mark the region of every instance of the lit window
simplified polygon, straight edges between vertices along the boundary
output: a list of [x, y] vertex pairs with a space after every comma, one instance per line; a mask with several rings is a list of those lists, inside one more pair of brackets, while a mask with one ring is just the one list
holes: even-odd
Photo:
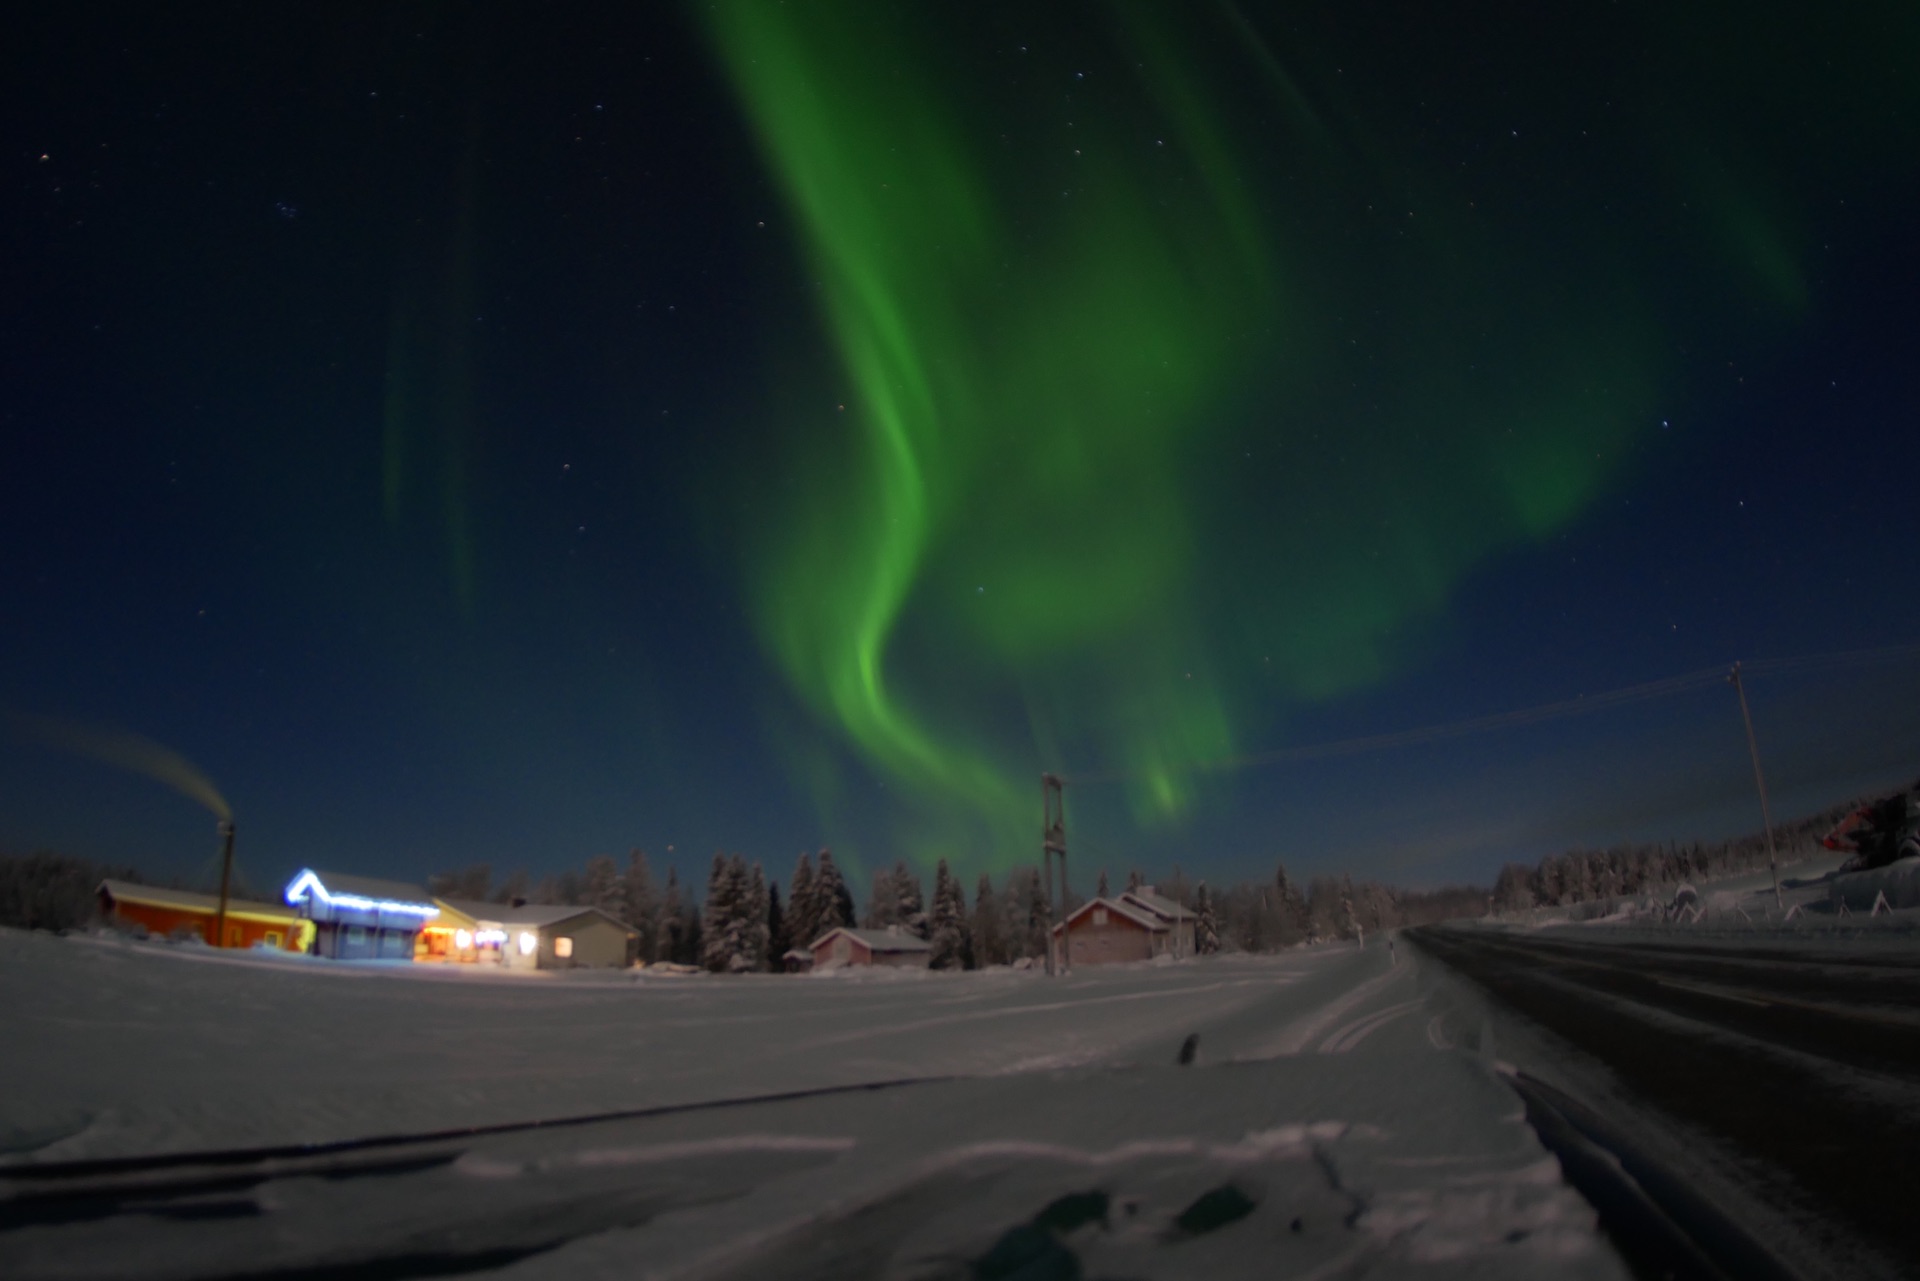
[[556, 957], [564, 959], [571, 958], [573, 951], [573, 941], [570, 937], [561, 936], [554, 938], [554, 952]]
[[531, 932], [521, 932], [518, 937], [519, 949], [522, 955], [531, 955], [535, 952], [537, 945], [537, 937]]
[[465, 928], [454, 931], [454, 940], [456, 948], [462, 951], [468, 950], [473, 944], [473, 935]]

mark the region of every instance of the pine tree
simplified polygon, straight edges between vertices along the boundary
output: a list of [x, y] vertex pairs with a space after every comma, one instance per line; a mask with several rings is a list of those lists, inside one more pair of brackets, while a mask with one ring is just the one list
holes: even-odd
[[1142, 873], [1137, 868], [1130, 870], [1126, 887], [1126, 892], [1133, 892], [1141, 890], [1144, 884]]
[[929, 937], [929, 923], [919, 879], [902, 860], [896, 863], [892, 878], [892, 887], [895, 898], [892, 923], [900, 926], [902, 930], [924, 940]]
[[1028, 869], [1028, 899], [1026, 909], [1026, 955], [1038, 958], [1048, 955], [1052, 915], [1040, 875], [1033, 869]]
[[[770, 895], [762, 867], [757, 861], [746, 874], [746, 891], [743, 898], [740, 926], [740, 951], [733, 965], [736, 970], [761, 971], [767, 969], [769, 940]], [[736, 863], [744, 861], [735, 855]]]
[[722, 853], [716, 852], [711, 866], [704, 905], [701, 915], [703, 935], [700, 964], [712, 972], [726, 972], [737, 955], [740, 940], [738, 927], [744, 887], [737, 883], [727, 859]]
[[1005, 916], [1001, 899], [994, 889], [989, 875], [983, 872], [978, 881], [971, 930], [975, 964], [981, 966], [1004, 964], [1009, 960]]
[[1208, 955], [1219, 951], [1219, 937], [1212, 898], [1206, 883], [1202, 880], [1196, 889], [1195, 902], [1195, 952], [1200, 955]]
[[643, 850], [636, 848], [631, 851], [623, 886], [624, 910], [622, 914], [637, 934], [637, 955], [643, 962], [656, 958], [659, 906], [646, 856]]
[[790, 931], [782, 904], [778, 882], [768, 884], [767, 895], [768, 902], [767, 923], [767, 956], [769, 967], [777, 971], [785, 968], [785, 955], [793, 946]]
[[823, 848], [819, 853], [814, 895], [816, 915], [814, 921], [815, 939], [835, 928], [852, 926], [854, 920], [852, 896], [841, 873], [832, 858], [830, 850]]
[[518, 905], [528, 901], [528, 875], [524, 869], [516, 869], [497, 887], [492, 896], [492, 901], [499, 904]]
[[787, 931], [794, 947], [808, 950], [819, 932], [816, 927], [819, 916], [816, 899], [815, 877], [809, 855], [803, 851], [799, 856], [791, 884], [787, 907]]
[[965, 967], [967, 946], [964, 898], [958, 883], [950, 874], [944, 858], [937, 863], [933, 902], [927, 936], [932, 949], [929, 965], [935, 969], [956, 969]]
[[1038, 871], [1029, 865], [1009, 870], [1003, 896], [1007, 933], [1007, 954], [1010, 962], [1023, 958], [1042, 958], [1046, 950], [1046, 927], [1050, 916]]
[[678, 880], [677, 869], [670, 866], [665, 890], [659, 929], [656, 936], [654, 960], [671, 963], [685, 963], [687, 943], [687, 921]]
[[894, 885], [892, 872], [882, 868], [873, 874], [870, 885], [869, 902], [860, 922], [862, 928], [873, 930], [883, 929], [890, 925], [897, 924], [898, 895]]
[[588, 860], [581, 895], [581, 905], [598, 909], [618, 919], [624, 920], [625, 900], [625, 888], [614, 858], [600, 854]]
[[1099, 873], [1096, 891], [1096, 897], [1105, 899], [1110, 897], [1107, 871], [1103, 868]]

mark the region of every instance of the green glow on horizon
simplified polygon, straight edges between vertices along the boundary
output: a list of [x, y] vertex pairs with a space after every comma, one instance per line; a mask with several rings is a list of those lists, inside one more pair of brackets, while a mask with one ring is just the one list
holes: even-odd
[[[1155, 6], [1122, 6], [1091, 85], [1045, 83], [1057, 70], [986, 63], [1000, 81], [972, 83], [915, 6], [718, 4], [709, 18], [721, 59], [792, 214], [838, 372], [785, 392], [773, 431], [790, 485], [744, 550], [750, 605], [764, 644], [799, 696], [877, 772], [907, 786], [942, 833], [967, 820], [988, 832], [988, 858], [1026, 857], [1040, 766], [1090, 765], [1130, 774], [1128, 810], [1140, 825], [1176, 820], [1208, 785], [1195, 769], [1276, 732], [1288, 707], [1357, 690], [1400, 670], [1397, 630], [1439, 612], [1459, 579], [1501, 548], [1547, 537], [1583, 512], [1620, 464], [1620, 446], [1654, 379], [1634, 299], [1610, 283], [1604, 252], [1576, 280], [1538, 283], [1487, 246], [1442, 178], [1399, 198], [1426, 208], [1425, 242], [1384, 266], [1339, 243], [1310, 202], [1347, 199], [1358, 215], [1378, 177], [1370, 146], [1347, 142], [1237, 14], [1207, 46], [1166, 25]], [[1222, 47], [1267, 94], [1273, 113], [1250, 130], [1229, 103]], [[1380, 422], [1355, 422], [1351, 387], [1365, 373]], [[1374, 294], [1404, 305], [1387, 331], [1365, 329]], [[1506, 362], [1483, 375], [1472, 357], [1490, 348]], [[1476, 325], [1500, 333], [1500, 343], [1470, 345]], [[1286, 185], [1281, 158], [1308, 181]], [[1008, 731], [1024, 709], [1027, 742]]]

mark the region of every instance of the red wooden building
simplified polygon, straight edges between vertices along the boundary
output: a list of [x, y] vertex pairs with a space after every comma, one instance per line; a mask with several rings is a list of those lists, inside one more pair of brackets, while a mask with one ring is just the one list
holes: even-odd
[[[145, 930], [148, 934], [163, 937], [197, 937], [212, 945], [219, 904], [217, 896], [110, 879], [102, 882], [96, 892], [102, 919]], [[312, 927], [289, 907], [238, 899], [228, 899], [223, 946], [244, 948], [260, 945], [287, 951], [305, 951]]]
[[1181, 957], [1193, 955], [1193, 913], [1156, 893], [1150, 886], [1112, 898], [1095, 898], [1080, 906], [1064, 922], [1053, 927], [1056, 939], [1064, 932], [1070, 941], [1069, 964], [1073, 966], [1107, 964], [1146, 960], [1162, 955]]
[[925, 969], [930, 963], [931, 949], [927, 942], [897, 929], [873, 930], [838, 927], [817, 938], [809, 947], [813, 957], [811, 969], [820, 970], [861, 965], [875, 965]]

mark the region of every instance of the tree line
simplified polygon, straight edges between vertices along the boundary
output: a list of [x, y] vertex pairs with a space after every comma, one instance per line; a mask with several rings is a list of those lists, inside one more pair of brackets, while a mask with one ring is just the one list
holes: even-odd
[[[791, 951], [801, 951], [836, 927], [898, 931], [929, 943], [932, 969], [967, 969], [1041, 961], [1053, 923], [1086, 901], [1071, 890], [1057, 912], [1050, 906], [1039, 869], [1028, 864], [1009, 869], [1000, 882], [982, 872], [970, 896], [943, 858], [936, 863], [930, 896], [920, 874], [903, 860], [872, 874], [864, 908], [856, 912], [854, 895], [829, 849], [800, 854], [783, 890], [760, 863], [717, 852], [710, 865], [704, 896], [697, 905], [687, 898], [672, 867], [661, 890], [644, 851], [632, 850], [624, 870], [608, 855], [541, 879], [527, 895], [524, 873], [494, 884], [490, 867], [480, 865], [431, 877], [429, 887], [440, 897], [499, 902], [548, 903], [598, 907], [636, 931], [638, 961], [672, 962], [724, 973], [778, 971]], [[1217, 891], [1176, 874], [1157, 885], [1157, 892], [1193, 912], [1195, 951], [1274, 951], [1301, 944], [1361, 937], [1366, 932], [1484, 912], [1488, 893], [1477, 887], [1411, 893], [1366, 880], [1325, 876], [1297, 885], [1280, 864], [1272, 881], [1233, 884]], [[1137, 868], [1127, 875], [1125, 890], [1143, 889], [1146, 879]], [[1100, 871], [1093, 894], [1110, 899], [1108, 873]]]
[[[1765, 831], [1716, 842], [1627, 843], [1597, 849], [1577, 848], [1542, 857], [1536, 864], [1509, 863], [1497, 874], [1487, 908], [1497, 913], [1514, 913], [1538, 907], [1567, 907], [1586, 904], [1606, 904], [1668, 892], [1682, 883], [1709, 880], [1767, 868], [1770, 848]], [[1840, 821], [1862, 804], [1854, 799], [1797, 820], [1774, 826], [1772, 843], [1780, 862], [1800, 861], [1822, 853], [1821, 840]]]

